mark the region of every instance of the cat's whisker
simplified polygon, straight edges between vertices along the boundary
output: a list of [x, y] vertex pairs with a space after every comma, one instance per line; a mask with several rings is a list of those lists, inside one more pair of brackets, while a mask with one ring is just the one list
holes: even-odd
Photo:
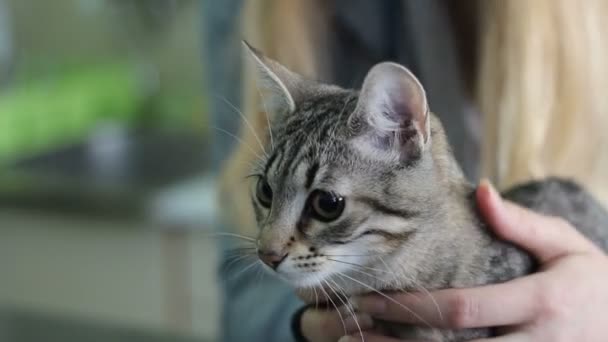
[[252, 176], [247, 175], [249, 176], [246, 176], [241, 179], [240, 180], [238, 184], [240, 186], [249, 181], [251, 177]]
[[259, 159], [263, 159], [263, 156], [260, 155], [242, 140], [242, 139], [235, 135], [221, 128], [214, 126], [210, 126], [210, 128], [214, 129], [227, 135], [233, 138], [243, 146], [247, 148], [255, 157]]
[[[387, 270], [382, 270], [370, 267], [368, 267], [351, 263], [344, 262], [343, 263], [362, 268], [385, 273], [393, 275], [394, 280], [395, 282], [395, 286], [399, 286], [399, 281], [397, 277], [395, 272], [391, 271], [388, 265], [381, 256], [377, 256], [383, 264]], [[408, 280], [414, 283], [415, 287], [423, 292], [430, 297], [438, 313], [441, 320], [443, 321], [443, 315], [439, 306], [433, 295], [427, 289], [422, 286], [412, 277], [407, 277]], [[366, 272], [361, 271], [356, 269], [351, 269], [360, 273], [365, 274], [373, 278], [374, 276]], [[338, 262], [342, 262], [342, 261], [330, 259], [329, 260]], [[401, 274], [405, 277], [407, 275]]]
[[428, 296], [429, 296], [435, 307], [440, 319], [443, 323], [444, 317], [439, 305], [432, 293], [423, 286], [422, 286], [416, 281], [412, 278], [410, 280], [414, 283], [416, 288], [420, 289]]
[[[400, 283], [397, 278], [393, 271], [392, 272], [384, 270], [352, 263], [328, 258], [328, 260], [340, 263], [344, 263], [344, 264], [363, 269], [370, 270], [376, 272], [384, 273], [393, 275], [394, 285], [396, 287], [400, 285]], [[351, 270], [364, 274], [373, 279], [377, 278], [377, 276], [360, 270], [355, 268], [351, 268]], [[390, 282], [384, 281], [381, 282], [391, 287], [392, 287]]]
[[252, 244], [251, 246], [249, 241], [237, 241], [246, 245], [241, 246], [238, 246], [228, 250], [229, 252], [232, 251], [244, 251], [253, 250], [257, 250], [257, 246], [253, 245]]
[[209, 234], [206, 236], [213, 237], [228, 237], [237, 238], [248, 241], [248, 242], [253, 243], [257, 242], [257, 239], [252, 237], [247, 236], [235, 233], [223, 232], [216, 232], [214, 233]]
[[257, 83], [258, 82], [254, 82], [254, 84], [259, 95], [263, 106], [269, 132], [269, 134], [271, 145], [272, 150], [274, 150], [275, 146], [274, 145], [274, 141], [272, 131], [272, 127], [270, 122], [269, 113], [266, 103], [264, 100], [263, 96]]
[[375, 268], [361, 265], [355, 263], [338, 260], [337, 259], [327, 258], [327, 260], [328, 260], [349, 265], [359, 267], [363, 269], [365, 269], [378, 272], [390, 274], [394, 274], [391, 272], [380, 269]]
[[413, 315], [418, 320], [426, 325], [430, 328], [433, 328], [428, 322], [418, 314], [408, 307], [389, 296], [385, 294], [371, 286], [360, 281], [345, 274], [341, 272], [335, 273], [340, 276], [344, 277], [359, 284], [383, 297], [398, 306], [404, 309]]
[[[435, 307], [438, 313], [440, 320], [442, 321], [444, 320], [442, 311], [441, 310], [436, 300], [430, 291], [429, 291], [423, 286], [415, 280], [415, 277], [407, 277], [407, 279], [413, 283], [415, 287], [421, 290], [428, 296], [429, 296]], [[383, 264], [387, 270], [390, 270], [390, 268], [384, 259], [381, 255], [377, 255], [377, 256]], [[394, 272], [391, 273], [395, 276], [395, 280], [398, 281]], [[403, 276], [407, 276], [404, 273]]]
[[[363, 274], [373, 279], [379, 280], [382, 283], [388, 285], [390, 288], [391, 286], [390, 282], [385, 281], [377, 278], [378, 277], [372, 274], [358, 269], [353, 267], [360, 267], [365, 269], [366, 267], [359, 265], [353, 264], [349, 264], [347, 265], [351, 266], [350, 270], [356, 272]], [[381, 272], [385, 272], [387, 271], [372, 268], [368, 268], [370, 269]], [[395, 287], [399, 285], [397, 281], [395, 285]], [[341, 261], [336, 261], [339, 262]]]
[[246, 170], [254, 170], [258, 172], [262, 172], [259, 170], [263, 170], [263, 168], [262, 161], [266, 160], [258, 158], [252, 161], [248, 160], [237, 160], [234, 162], [238, 162], [240, 165], [247, 166]]
[[391, 271], [390, 267], [388, 265], [380, 255], [376, 256], [380, 259], [387, 271], [389, 273], [393, 275], [393, 278], [395, 282], [395, 285], [398, 286], [399, 282], [399, 281], [394, 271]]
[[244, 177], [245, 179], [254, 178], [258, 178], [263, 177], [263, 175], [259, 173], [255, 172], [257, 173], [252, 173], [245, 176]]
[[315, 296], [315, 309], [318, 309], [319, 302], [318, 293], [315, 286], [312, 286]]
[[243, 179], [249, 179], [253, 177], [259, 176], [260, 174], [258, 170], [260, 169], [260, 165], [256, 163], [251, 162], [237, 161], [242, 165], [248, 166], [247, 167], [247, 169], [250, 170], [256, 170], [256, 172], [254, 173], [250, 173], [244, 176], [243, 175]]
[[239, 255], [241, 256], [235, 255], [237, 256], [234, 256], [232, 260], [231, 260], [224, 266], [223, 267], [225, 271], [225, 273], [229, 274], [230, 268], [239, 263], [250, 257], [253, 257], [253, 255]]
[[240, 248], [226, 252], [226, 259], [232, 259], [238, 257], [252, 257], [256, 255], [257, 254], [253, 251], [255, 250], [243, 249]]
[[[340, 319], [344, 330], [344, 333], [346, 336], [347, 332], [347, 331], [345, 323], [341, 313], [338, 307], [335, 303], [331, 297], [323, 287], [323, 286], [324, 285], [320, 286], [321, 291], [323, 292], [326, 297], [334, 307], [336, 310]], [[322, 282], [325, 283], [327, 282], [323, 280]]]
[[[243, 246], [239, 246], [228, 250], [227, 252], [240, 252], [256, 250], [257, 248], [256, 246], [252, 245], [245, 245]], [[246, 242], [241, 241], [238, 242], [248, 244], [251, 242], [245, 241]]]
[[266, 272], [263, 271], [265, 270], [261, 267], [258, 267], [257, 269], [257, 273], [255, 277], [256, 289], [260, 287], [262, 284], [263, 277], [264, 277]]
[[231, 250], [228, 250], [225, 254], [227, 258], [231, 258], [237, 256], [252, 256], [256, 255], [257, 248], [253, 247], [241, 247], [239, 248], [235, 248]]
[[[376, 276], [372, 274], [355, 268], [350, 268], [354, 271], [358, 272], [367, 276], [371, 278], [376, 278]], [[365, 269], [363, 266], [358, 265], [350, 263], [343, 262], [338, 260], [328, 259], [328, 260], [340, 263], [343, 263], [347, 265], [352, 266], [359, 267]]]
[[[255, 162], [239, 160], [235, 160], [232, 162], [235, 162], [239, 164], [239, 165], [246, 166], [245, 170], [256, 170], [260, 169], [261, 165], [260, 167], [259, 163]], [[247, 180], [249, 175], [242, 177]], [[260, 159], [256, 159], [256, 161], [258, 160]]]
[[225, 103], [237, 113], [243, 120], [250, 130], [252, 134], [253, 134], [264, 154], [264, 155], [268, 156], [262, 143], [254, 128], [244, 114], [235, 106], [231, 103], [225, 98], [224, 97], [217, 94], [213, 94], [215, 97], [221, 100]]
[[[349, 265], [352, 266], [349, 268], [350, 270], [355, 272], [360, 273], [367, 276], [372, 279], [376, 279], [377, 277], [372, 274], [371, 273], [360, 270], [353, 267], [354, 266], [356, 267], [356, 265]], [[390, 285], [390, 283], [388, 283], [385, 281], [381, 280], [384, 284]], [[377, 279], [379, 280], [381, 279]]]
[[234, 263], [249, 257], [257, 257], [257, 247], [253, 246], [244, 246], [242, 247], [237, 247], [229, 249], [224, 253], [225, 260], [229, 263], [224, 267], [227, 272], [228, 267]]
[[330, 278], [327, 279], [332, 282], [343, 297], [346, 302], [345, 305], [350, 308], [352, 314], [354, 315], [355, 311], [353, 304], [351, 302], [349, 297], [339, 284], [334, 280]]
[[[326, 284], [330, 289], [342, 303], [345, 308], [346, 308], [353, 319], [358, 328], [362, 341], [363, 342], [365, 341], [364, 335], [360, 325], [354, 311], [351, 307], [346, 296], [345, 297], [344, 291], [340, 291], [341, 293], [342, 294], [338, 294], [336, 290], [332, 287], [328, 281], [325, 281]], [[338, 284], [334, 281], [330, 279], [337, 287], [338, 291], [340, 288]], [[346, 299], [341, 299], [343, 295]]]
[[[415, 289], [421, 290], [426, 295], [430, 297], [432, 302], [436, 309], [440, 319], [443, 321], [443, 314], [435, 298], [432, 293], [423, 286], [418, 283], [414, 277], [410, 276], [405, 272], [399, 272], [399, 274], [413, 284]], [[382, 256], [378, 255], [376, 257], [380, 260], [386, 269], [388, 273], [392, 274], [394, 278], [397, 285], [400, 283], [397, 277], [397, 272], [396, 272], [390, 268]], [[419, 299], [421, 298], [414, 293], [410, 293], [414, 296]]]
[[249, 265], [245, 267], [229, 278], [229, 281], [232, 281], [236, 279], [240, 275], [248, 271], [248, 270], [252, 270], [250, 269], [255, 266], [259, 266], [259, 260], [256, 260]]

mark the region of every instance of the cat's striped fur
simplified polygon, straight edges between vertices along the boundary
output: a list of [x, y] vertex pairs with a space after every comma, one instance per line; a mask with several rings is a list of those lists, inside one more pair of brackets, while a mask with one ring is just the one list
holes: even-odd
[[[428, 111], [424, 89], [407, 69], [392, 63], [381, 63], [370, 71], [360, 92], [307, 81], [254, 50], [249, 50], [266, 86], [273, 138], [265, 158], [254, 172], [258, 179], [252, 198], [259, 227], [258, 249], [261, 257], [277, 274], [303, 293], [322, 291], [337, 298], [340, 290], [347, 296], [373, 291], [434, 289], [472, 286], [506, 281], [533, 271], [534, 261], [519, 249], [494, 238], [478, 219], [472, 195], [474, 188], [465, 179], [451, 153], [441, 123]], [[572, 182], [553, 179], [527, 184], [508, 191], [506, 196], [528, 207], [550, 215], [559, 215], [572, 223], [604, 249], [608, 248], [608, 215], [590, 195]], [[491, 330], [442, 331], [425, 327], [407, 327], [379, 322], [380, 328], [395, 336], [436, 341], [462, 341], [492, 334]], [[337, 217], [327, 220], [325, 208], [342, 209]]]

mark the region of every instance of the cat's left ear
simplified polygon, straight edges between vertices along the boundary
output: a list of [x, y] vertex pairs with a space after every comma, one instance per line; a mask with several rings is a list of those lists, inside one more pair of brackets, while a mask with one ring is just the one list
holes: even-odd
[[355, 136], [354, 143], [361, 149], [374, 156], [389, 156], [398, 157], [400, 161], [408, 163], [414, 161], [420, 157], [425, 149], [430, 143], [430, 122], [426, 94], [418, 79], [407, 68], [394, 63], [386, 62], [375, 65], [368, 73], [364, 81], [356, 108], [349, 120], [349, 125]]
[[251, 62], [255, 65], [258, 87], [264, 102], [265, 108], [272, 117], [290, 114], [295, 111], [298, 100], [302, 97], [303, 85], [304, 82], [302, 77], [279, 63], [267, 57], [261, 52], [243, 40], [243, 45]]

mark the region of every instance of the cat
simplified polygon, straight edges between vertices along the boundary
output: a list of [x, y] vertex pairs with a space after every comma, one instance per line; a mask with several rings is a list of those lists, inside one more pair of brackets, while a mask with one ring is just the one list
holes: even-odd
[[[248, 54], [256, 67], [271, 125], [269, 132], [269, 152], [252, 174], [258, 179], [252, 189], [252, 200], [256, 219], [260, 229], [257, 244], [259, 258], [271, 270], [303, 294], [324, 293], [338, 305], [346, 301], [345, 297], [377, 291], [409, 291], [467, 287], [502, 282], [533, 272], [536, 266], [534, 259], [517, 247], [495, 238], [479, 219], [473, 196], [475, 189], [465, 178], [452, 154], [440, 121], [429, 111], [424, 88], [412, 73], [403, 66], [389, 62], [377, 64], [367, 73], [360, 92], [307, 80], [245, 43]], [[543, 214], [559, 216], [568, 221], [605, 250], [608, 250], [608, 214], [595, 199], [574, 182], [555, 178], [519, 185], [504, 193], [506, 198]], [[493, 335], [492, 329], [473, 329], [454, 331], [377, 322], [378, 329], [394, 337], [420, 339], [442, 342], [464, 341]]]

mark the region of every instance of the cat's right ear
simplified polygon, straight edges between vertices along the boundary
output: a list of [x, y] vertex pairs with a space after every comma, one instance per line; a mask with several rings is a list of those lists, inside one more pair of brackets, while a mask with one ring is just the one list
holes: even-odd
[[257, 84], [264, 102], [264, 109], [268, 111], [270, 116], [273, 117], [291, 114], [295, 111], [298, 98], [300, 97], [302, 78], [301, 76], [291, 71], [279, 63], [263, 55], [260, 51], [243, 41], [243, 45], [249, 60], [253, 63], [256, 71]]
[[355, 137], [354, 142], [356, 147], [372, 157], [395, 158], [406, 164], [414, 163], [419, 158], [430, 143], [430, 125], [427, 101], [425, 92], [419, 81], [407, 68], [394, 63], [386, 62], [375, 65], [369, 72], [364, 81], [356, 108], [349, 120], [349, 126]]

